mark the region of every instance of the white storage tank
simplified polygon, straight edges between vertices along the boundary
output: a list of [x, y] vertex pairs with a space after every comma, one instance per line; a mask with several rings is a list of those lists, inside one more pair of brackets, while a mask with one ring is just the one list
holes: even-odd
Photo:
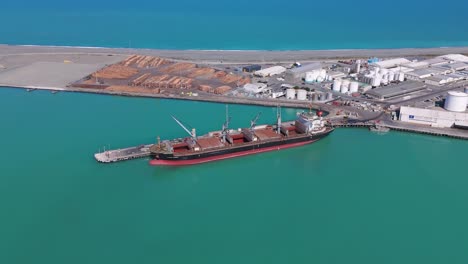
[[341, 85], [341, 89], [345, 88], [343, 89], [349, 89], [349, 87], [350, 81], [348, 80], [343, 80]]
[[326, 95], [326, 100], [328, 101], [333, 99], [333, 94], [330, 92], [329, 91]]
[[327, 78], [326, 77], [326, 70], [325, 69], [321, 69], [319, 73], [319, 77], [321, 77], [323, 79]]
[[332, 90], [333, 88], [333, 91], [339, 92], [341, 88], [341, 84], [342, 84], [341, 80], [336, 79], [335, 81], [334, 79]]
[[449, 111], [460, 112], [464, 112], [466, 109], [468, 102], [468, 94], [460, 92], [450, 91], [447, 96], [445, 101], [444, 108]]
[[312, 101], [317, 101], [318, 99], [318, 94], [317, 93], [313, 93], [312, 96]]
[[317, 71], [312, 71], [310, 72], [306, 72], [305, 81], [307, 83], [312, 83], [316, 81], [319, 74], [319, 72]]
[[464, 92], [468, 94], [468, 87], [465, 87], [464, 90]]
[[297, 89], [297, 99], [300, 100], [306, 100], [307, 98], [307, 91], [303, 89], [299, 89], [298, 91]]
[[374, 77], [373, 77], [371, 82], [371, 86], [376, 87], [380, 86], [381, 82], [381, 78], [378, 76]]
[[349, 89], [348, 87], [350, 86], [343, 86], [343, 84], [340, 90], [341, 93], [346, 93], [350, 90]]
[[351, 82], [349, 88], [349, 90], [351, 93], [358, 92], [359, 85], [358, 82]]
[[405, 76], [403, 72], [399, 72], [401, 73], [398, 73], [398, 81], [403, 82], [405, 78]]
[[391, 82], [395, 80], [395, 72], [391, 71], [389, 71], [388, 76], [388, 81]]
[[289, 99], [295, 99], [296, 91], [295, 89], [290, 88], [286, 90], [286, 98]]

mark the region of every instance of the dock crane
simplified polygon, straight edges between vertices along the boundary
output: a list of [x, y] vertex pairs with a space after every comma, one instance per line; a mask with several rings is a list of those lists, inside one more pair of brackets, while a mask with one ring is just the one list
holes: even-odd
[[229, 133], [229, 125], [231, 118], [229, 115], [228, 109], [228, 105], [226, 105], [226, 118], [224, 123], [222, 127], [222, 138], [224, 143], [226, 143], [226, 138]]
[[260, 117], [262, 113], [263, 112], [259, 112], [255, 117], [255, 118], [250, 121], [250, 131], [253, 131], [254, 127], [255, 129], [256, 123]]
[[196, 143], [197, 136], [196, 138], [196, 131], [194, 127], [191, 131], [187, 128], [187, 127], [183, 125], [183, 123], [176, 118], [177, 117], [171, 116], [176, 122], [179, 126], [185, 130]]

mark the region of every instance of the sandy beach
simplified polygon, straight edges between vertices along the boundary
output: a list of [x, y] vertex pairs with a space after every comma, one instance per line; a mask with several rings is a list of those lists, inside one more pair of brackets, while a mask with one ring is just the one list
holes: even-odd
[[137, 54], [157, 56], [179, 60], [194, 61], [198, 63], [229, 63], [233, 64], [256, 63], [282, 63], [298, 61], [309, 61], [345, 58], [379, 57], [432, 56], [454, 53], [468, 54], [468, 47], [421, 48], [389, 49], [356, 49], [334, 50], [294, 50], [288, 51], [224, 50], [169, 50], [147, 49], [107, 48], [81, 47], [36, 46], [26, 46], [4, 45], [0, 45], [0, 56], [9, 55], [71, 54], [106, 54], [122, 55]]

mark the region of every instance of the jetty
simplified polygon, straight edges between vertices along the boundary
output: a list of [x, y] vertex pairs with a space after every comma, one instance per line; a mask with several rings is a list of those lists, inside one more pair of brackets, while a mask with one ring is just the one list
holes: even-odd
[[103, 163], [110, 163], [127, 160], [141, 158], [150, 157], [150, 147], [154, 144], [148, 144], [146, 145], [142, 145], [131, 147], [119, 149], [112, 150], [108, 150], [101, 152], [95, 153], [94, 156], [97, 161]]

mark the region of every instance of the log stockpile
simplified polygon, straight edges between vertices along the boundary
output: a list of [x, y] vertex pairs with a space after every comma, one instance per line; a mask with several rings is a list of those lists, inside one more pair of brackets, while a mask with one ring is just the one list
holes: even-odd
[[192, 88], [193, 82], [194, 80], [191, 78], [182, 77], [178, 76], [172, 76], [167, 74], [161, 75], [151, 76], [144, 74], [136, 79], [130, 84], [133, 86], [138, 86], [148, 88], [169, 88], [188, 89]]
[[196, 64], [190, 63], [175, 63], [173, 64], [161, 69], [161, 73], [162, 72], [169, 74], [175, 74], [179, 75], [183, 72], [191, 69], [196, 68]]
[[232, 89], [232, 87], [228, 86], [219, 86], [221, 87], [216, 87], [218, 88], [214, 89], [214, 93], [217, 94], [224, 94]]
[[149, 93], [158, 94], [160, 93], [160, 89], [158, 88], [152, 89], [150, 90], [143, 87], [139, 87], [125, 86], [113, 85], [115, 86], [110, 86], [105, 89], [105, 90], [115, 92], [120, 92], [143, 93]]
[[93, 79], [94, 78], [115, 79], [127, 79], [133, 76], [138, 73], [138, 70], [130, 67], [117, 64], [115, 64], [104, 68], [92, 74]]
[[187, 77], [191, 78], [195, 78], [199, 77], [208, 76], [206, 77], [212, 76], [212, 75], [215, 71], [216, 70], [212, 68], [208, 68], [204, 67], [202, 68], [196, 68], [190, 69], [188, 75], [187, 73]]
[[136, 55], [132, 55], [125, 60], [121, 62], [122, 65], [127, 66], [135, 66], [139, 68], [146, 68], [150, 67], [155, 68], [160, 67], [160, 66], [172, 63], [171, 61], [157, 57], [149, 56]]

